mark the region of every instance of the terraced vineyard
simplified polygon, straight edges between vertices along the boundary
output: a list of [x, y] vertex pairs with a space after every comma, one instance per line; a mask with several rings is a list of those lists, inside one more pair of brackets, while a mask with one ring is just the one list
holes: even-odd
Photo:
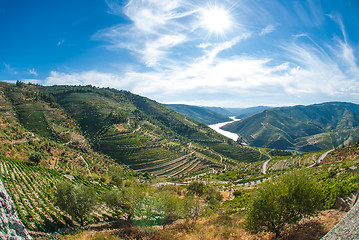
[[249, 163], [250, 162], [261, 161], [269, 159], [268, 155], [263, 154], [257, 149], [251, 147], [243, 146], [239, 147], [235, 145], [220, 143], [211, 143], [207, 145], [217, 152], [229, 157], [233, 159], [236, 159], [241, 162], [245, 162]]
[[[7, 191], [13, 200], [19, 217], [27, 229], [37, 231], [53, 232], [60, 228], [79, 225], [79, 223], [75, 221], [67, 214], [61, 211], [58, 207], [54, 205], [53, 191], [56, 184], [61, 181], [71, 181], [55, 170], [34, 166], [30, 163], [0, 156], [0, 176]], [[107, 209], [102, 207], [91, 214], [90, 222], [96, 222], [109, 219], [112, 213]], [[98, 194], [109, 188], [100, 184], [94, 184], [89, 180], [85, 178], [75, 176], [76, 181], [95, 190]]]
[[[207, 126], [201, 123], [177, 113], [156, 102], [129, 92], [106, 88], [98, 88], [90, 86], [58, 86], [46, 87], [30, 84], [20, 84], [14, 85], [0, 82], [0, 102], [4, 107], [0, 109], [4, 113], [0, 117], [6, 131], [0, 132], [3, 143], [10, 145], [3, 148], [2, 155], [27, 161], [30, 151], [21, 149], [21, 154], [13, 151], [12, 155], [7, 154], [13, 147], [19, 150], [20, 146], [11, 146], [17, 141], [22, 141], [25, 146], [28, 141], [36, 139], [36, 147], [31, 143], [27, 144], [32, 151], [42, 152], [42, 165], [65, 171], [75, 171], [78, 165], [83, 165], [83, 161], [80, 156], [84, 155], [85, 159], [92, 159], [91, 155], [102, 156], [93, 161], [89, 161], [89, 169], [93, 169], [101, 174], [108, 174], [108, 169], [102, 159], [110, 157], [115, 160], [114, 164], [126, 165], [139, 172], [148, 172], [156, 176], [176, 178], [185, 175], [235, 168], [238, 164], [265, 160], [267, 156], [262, 154], [258, 149], [244, 147], [215, 132]], [[53, 141], [52, 145], [60, 144], [59, 147], [41, 146], [37, 142], [43, 142], [47, 139]], [[60, 145], [77, 150], [70, 157], [64, 151]], [[17, 126], [23, 130], [15, 135], [8, 125]]]

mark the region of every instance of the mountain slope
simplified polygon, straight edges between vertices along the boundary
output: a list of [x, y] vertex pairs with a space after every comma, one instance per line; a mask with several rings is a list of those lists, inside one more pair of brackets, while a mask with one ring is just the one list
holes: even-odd
[[307, 106], [300, 106], [280, 108], [268, 110], [238, 122], [229, 124], [223, 127], [225, 130], [237, 133], [247, 142], [253, 146], [283, 149], [290, 149], [302, 151], [312, 151], [335, 147], [345, 142], [353, 141], [359, 137], [359, 105], [348, 103], [324, 103]]
[[264, 111], [272, 108], [270, 107], [260, 106], [256, 107], [244, 108], [232, 108], [210, 107], [195, 106], [180, 104], [167, 104], [166, 106], [171, 109], [186, 116], [196, 120], [207, 125], [216, 124], [216, 123], [232, 121], [229, 117], [235, 116], [238, 119], [240, 119], [248, 117]]
[[218, 113], [206, 107], [193, 106], [181, 104], [167, 104], [166, 106], [173, 110], [186, 116], [196, 120], [207, 125], [209, 125], [221, 122], [225, 122], [230, 121], [230, 118], [226, 115], [230, 115], [230, 113], [224, 114]]
[[[10, 127], [10, 121], [21, 126], [22, 132], [14, 134], [27, 146], [29, 145], [27, 137], [30, 133], [38, 136], [46, 141], [54, 142], [89, 155], [97, 153], [103, 154], [121, 164], [125, 164], [139, 172], [147, 171], [157, 176], [174, 177], [180, 177], [216, 169], [232, 168], [243, 162], [252, 162], [268, 158], [267, 154], [263, 154], [257, 149], [243, 146], [220, 135], [205, 125], [179, 114], [152, 100], [124, 91], [86, 86], [55, 86], [47, 87], [30, 84], [19, 83], [15, 85], [4, 83], [0, 83], [1, 93], [0, 99], [2, 106], [1, 110], [5, 125]], [[88, 164], [90, 169], [97, 169], [96, 160], [86, 163], [80, 154], [71, 153], [71, 160], [60, 157], [68, 166], [73, 160]], [[5, 156], [27, 158], [29, 153], [26, 149], [33, 149], [33, 147], [24, 147], [21, 154], [7, 155]], [[44, 162], [53, 161], [59, 164], [58, 157], [51, 157], [53, 153], [46, 151]], [[63, 150], [52, 150], [55, 152], [65, 154]], [[3, 133], [3, 139], [10, 135]], [[89, 156], [82, 155], [86, 160]], [[9, 139], [10, 143], [15, 139]]]

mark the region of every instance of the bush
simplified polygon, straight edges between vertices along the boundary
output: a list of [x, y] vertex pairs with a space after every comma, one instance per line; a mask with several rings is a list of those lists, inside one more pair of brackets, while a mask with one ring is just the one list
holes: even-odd
[[29, 157], [29, 161], [33, 162], [36, 165], [38, 165], [40, 162], [42, 158], [43, 157], [41, 153], [33, 151], [34, 152], [31, 152]]
[[290, 173], [281, 177], [265, 182], [253, 193], [251, 201], [247, 209], [245, 223], [248, 230], [256, 233], [264, 230], [265, 231], [274, 232], [278, 237], [283, 229], [287, 224], [293, 224], [299, 222], [302, 218], [314, 215], [321, 206], [322, 204], [323, 195], [321, 186], [303, 174], [299, 173]]
[[132, 222], [132, 218], [134, 214], [137, 203], [144, 199], [145, 195], [145, 191], [144, 186], [139, 185], [137, 186], [126, 186], [120, 190], [115, 189], [110, 191], [106, 192], [104, 196], [105, 203], [110, 207], [117, 210], [121, 210], [123, 212], [127, 214], [127, 220]]
[[189, 184], [187, 188], [188, 191], [191, 192], [195, 193], [198, 196], [202, 196], [207, 189], [206, 185], [202, 182], [193, 182]]

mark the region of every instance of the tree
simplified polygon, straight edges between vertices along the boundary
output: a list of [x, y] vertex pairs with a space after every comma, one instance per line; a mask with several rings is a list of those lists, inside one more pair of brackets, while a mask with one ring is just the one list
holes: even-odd
[[196, 198], [193, 196], [186, 196], [186, 197], [184, 200], [184, 205], [183, 209], [184, 213], [186, 219], [189, 220], [189, 219], [194, 220], [195, 223], [200, 216], [202, 212], [203, 208], [198, 198]]
[[33, 162], [36, 165], [38, 165], [40, 162], [42, 158], [43, 157], [41, 153], [33, 151], [33, 152], [30, 153], [29, 157], [29, 161]]
[[135, 210], [136, 204], [142, 200], [145, 196], [145, 192], [143, 186], [126, 186], [120, 190], [115, 189], [115, 190], [108, 191], [104, 196], [105, 201], [108, 206], [114, 209], [120, 210], [126, 214], [127, 214], [127, 220], [132, 222], [132, 218]]
[[80, 221], [81, 225], [84, 225], [84, 221], [86, 217], [90, 212], [97, 204], [96, 193], [91, 189], [82, 185], [78, 184], [73, 184], [69, 182], [61, 182], [56, 185], [56, 189], [54, 193], [56, 203], [61, 209], [65, 211], [74, 218], [78, 221]]
[[163, 227], [165, 230], [165, 226], [174, 222], [177, 220], [182, 218], [184, 214], [183, 208], [184, 208], [183, 200], [175, 196], [175, 193], [170, 191], [160, 191], [158, 194], [158, 198], [162, 203], [164, 208], [165, 214], [165, 218], [163, 223]]
[[207, 188], [205, 184], [202, 182], [193, 182], [189, 184], [187, 188], [188, 191], [191, 192], [195, 193], [198, 196], [202, 196]]
[[106, 204], [111, 208], [118, 210], [120, 210], [121, 204], [121, 194], [120, 190], [114, 188], [114, 189], [107, 191], [103, 196], [103, 198]]
[[216, 187], [212, 186], [208, 187], [204, 194], [205, 196], [205, 200], [212, 206], [219, 205], [222, 200], [223, 200], [223, 197]]
[[163, 205], [161, 201], [160, 201], [156, 198], [151, 196], [147, 196], [137, 203], [135, 208], [134, 211], [134, 224], [138, 227], [142, 228], [145, 230], [154, 226], [156, 226], [163, 225], [165, 220], [165, 210]]
[[145, 197], [145, 193], [144, 189], [140, 186], [136, 187], [137, 186], [129, 186], [131, 187], [126, 187], [122, 189], [120, 200], [120, 206], [123, 211], [127, 214], [127, 221], [131, 221], [135, 210], [136, 204], [140, 201]]
[[302, 173], [293, 172], [269, 181], [265, 182], [253, 193], [251, 201], [247, 209], [245, 223], [247, 229], [253, 232], [267, 231], [274, 232], [278, 238], [283, 228], [288, 224], [293, 224], [298, 222], [304, 217], [308, 217], [314, 215], [322, 205], [321, 200], [323, 199], [323, 195], [321, 187], [314, 180], [310, 179]]

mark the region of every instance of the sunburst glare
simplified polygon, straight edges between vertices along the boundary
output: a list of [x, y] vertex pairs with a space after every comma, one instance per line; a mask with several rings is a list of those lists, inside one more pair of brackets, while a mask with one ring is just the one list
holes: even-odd
[[229, 12], [226, 10], [222, 8], [215, 6], [213, 7], [207, 8], [202, 10], [201, 13], [201, 19], [200, 17], [201, 26], [209, 31], [210, 34], [223, 35], [224, 35], [225, 30], [227, 30], [231, 25], [232, 24]]

